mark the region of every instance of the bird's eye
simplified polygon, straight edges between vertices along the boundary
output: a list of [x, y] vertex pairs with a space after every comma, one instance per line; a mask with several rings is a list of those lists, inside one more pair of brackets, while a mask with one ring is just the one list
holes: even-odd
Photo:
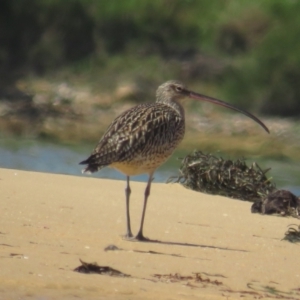
[[177, 92], [182, 92], [182, 90], [183, 90], [181, 86], [175, 86], [176, 93]]

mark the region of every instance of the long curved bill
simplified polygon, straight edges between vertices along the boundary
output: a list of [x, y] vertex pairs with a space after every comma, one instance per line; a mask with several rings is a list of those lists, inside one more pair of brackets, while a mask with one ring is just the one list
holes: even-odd
[[266, 125], [260, 120], [256, 117], [250, 113], [242, 109], [225, 102], [211, 97], [196, 93], [191, 91], [185, 90], [185, 92], [186, 96], [187, 96], [194, 99], [208, 102], [234, 110], [243, 114], [247, 116], [256, 122], [262, 127], [263, 127], [266, 132], [270, 133], [270, 132]]

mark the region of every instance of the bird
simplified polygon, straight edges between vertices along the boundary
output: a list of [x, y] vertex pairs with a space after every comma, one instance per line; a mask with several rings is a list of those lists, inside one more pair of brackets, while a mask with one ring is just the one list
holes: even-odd
[[[181, 141], [183, 140], [185, 132], [185, 112], [181, 102], [182, 99], [187, 98], [208, 102], [234, 110], [247, 116], [259, 124], [263, 129], [269, 133], [269, 130], [265, 124], [255, 116], [247, 111], [220, 100], [191, 91], [182, 82], [175, 80], [170, 80], [159, 86], [156, 92], [156, 102], [140, 104], [129, 109], [120, 114], [110, 125], [89, 157], [79, 164], [88, 165], [81, 171], [84, 173], [92, 173], [108, 166], [117, 170], [125, 175], [127, 181], [125, 190], [126, 208], [126, 231], [124, 238], [129, 240], [144, 241], [150, 240], [144, 236], [143, 229], [147, 203], [155, 170], [168, 159]], [[148, 174], [148, 179], [144, 194], [144, 201], [139, 230], [135, 238], [132, 233], [130, 218], [130, 197], [131, 193], [130, 182], [130, 177], [142, 174]]]

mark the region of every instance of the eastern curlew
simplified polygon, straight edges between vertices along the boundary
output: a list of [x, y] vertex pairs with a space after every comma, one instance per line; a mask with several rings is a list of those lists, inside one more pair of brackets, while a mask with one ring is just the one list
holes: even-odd
[[143, 234], [143, 228], [147, 202], [150, 192], [151, 183], [155, 170], [169, 158], [177, 146], [183, 139], [185, 132], [185, 117], [184, 110], [179, 101], [186, 97], [209, 102], [226, 107], [244, 114], [258, 123], [268, 132], [268, 128], [256, 117], [250, 113], [225, 102], [200, 94], [190, 91], [180, 81], [168, 81], [158, 87], [156, 94], [156, 103], [140, 104], [124, 112], [112, 122], [92, 153], [90, 157], [80, 163], [88, 165], [82, 172], [87, 173], [95, 172], [106, 166], [113, 167], [127, 176], [127, 185], [125, 190], [126, 200], [126, 208], [127, 230], [125, 237], [129, 239], [133, 239], [130, 222], [129, 204], [131, 191], [129, 182], [131, 176], [147, 173], [149, 177], [144, 195], [144, 203], [139, 231], [135, 238], [137, 240], [146, 240]]

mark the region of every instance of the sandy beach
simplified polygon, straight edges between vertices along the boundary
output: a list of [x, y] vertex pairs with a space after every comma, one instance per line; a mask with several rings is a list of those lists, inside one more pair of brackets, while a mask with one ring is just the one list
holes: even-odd
[[[97, 179], [86, 176], [78, 177], [5, 169], [0, 169], [1, 199], [0, 243], [0, 299], [32, 299], [36, 300], [69, 299], [270, 299], [300, 299], [300, 272], [299, 245], [282, 240], [289, 224], [300, 224], [298, 219], [254, 214], [250, 212], [251, 203], [190, 191], [178, 184], [153, 184], [146, 215], [144, 233], [151, 242], [135, 242], [123, 240], [121, 235], [125, 233], [125, 199], [124, 195], [125, 181]], [[145, 183], [132, 182], [131, 213], [133, 231], [136, 233], [140, 221]], [[72, 270], [81, 265], [79, 259], [89, 263], [96, 263], [100, 266], [108, 266], [130, 276], [115, 276], [77, 273]], [[113, 250], [108, 251], [104, 249], [111, 244]]]

